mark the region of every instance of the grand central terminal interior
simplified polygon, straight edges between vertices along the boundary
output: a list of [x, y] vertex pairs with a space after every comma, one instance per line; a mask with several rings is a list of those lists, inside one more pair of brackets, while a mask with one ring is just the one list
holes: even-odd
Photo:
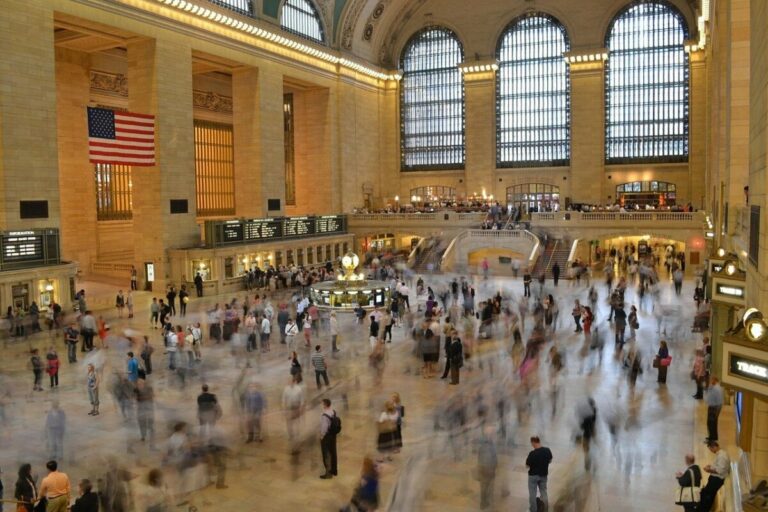
[[768, 221], [763, 221], [768, 182], [768, 0], [1, 0], [0, 19], [0, 511], [146, 512], [248, 510], [376, 511], [749, 512], [768, 511]]

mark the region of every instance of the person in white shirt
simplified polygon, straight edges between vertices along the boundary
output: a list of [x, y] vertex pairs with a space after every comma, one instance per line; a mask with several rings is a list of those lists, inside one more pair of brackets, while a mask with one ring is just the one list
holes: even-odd
[[166, 350], [168, 355], [168, 362], [170, 370], [175, 370], [177, 365], [178, 358], [178, 354], [179, 336], [183, 336], [183, 331], [181, 326], [177, 326], [177, 332], [169, 331], [167, 338]]
[[261, 331], [261, 348], [263, 352], [269, 352], [270, 346], [269, 340], [271, 332], [271, 322], [265, 315], [262, 319], [260, 333]]
[[285, 328], [286, 343], [289, 351], [293, 351], [293, 344], [296, 336], [299, 332], [298, 326], [293, 318], [289, 318]]
[[202, 330], [199, 321], [192, 326], [193, 344], [193, 348], [194, 356], [196, 361], [201, 361], [202, 357], [201, 353], [202, 339]]
[[338, 333], [339, 334], [338, 322], [335, 311], [330, 314], [330, 320], [329, 324], [332, 344], [332, 353], [336, 353], [340, 351], [337, 346]]
[[715, 454], [715, 461], [710, 465], [703, 467], [704, 471], [710, 474], [706, 486], [701, 489], [699, 506], [697, 512], [711, 512], [718, 492], [723, 485], [725, 479], [730, 472], [730, 460], [726, 451], [720, 447], [716, 440], [711, 440], [706, 444], [711, 453]]

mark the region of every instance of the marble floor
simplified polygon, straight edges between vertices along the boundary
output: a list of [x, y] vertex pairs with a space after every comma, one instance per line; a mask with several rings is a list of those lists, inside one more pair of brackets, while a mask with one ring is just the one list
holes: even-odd
[[[140, 496], [146, 493], [146, 475], [151, 468], [163, 468], [180, 510], [335, 511], [347, 503], [358, 480], [363, 456], [376, 456], [376, 419], [391, 393], [399, 392], [406, 410], [403, 451], [381, 464], [381, 511], [479, 511], [476, 442], [485, 425], [490, 427], [500, 455], [492, 510], [527, 511], [527, 482], [525, 462], [531, 435], [539, 435], [554, 455], [549, 478], [550, 510], [643, 512], [682, 510], [673, 504], [674, 473], [683, 467], [686, 452], [702, 453], [702, 404], [690, 398], [695, 389], [689, 377], [694, 348], [701, 343], [701, 335], [691, 333], [693, 283], [686, 281], [681, 298], [675, 296], [670, 282], [662, 282], [657, 305], [646, 303], [640, 312], [636, 347], [643, 353], [644, 367], [633, 396], [610, 337], [602, 354], [585, 348], [583, 335], [574, 333], [570, 310], [576, 297], [587, 303], [587, 288], [562, 281], [556, 289], [549, 281], [543, 291], [554, 294], [562, 313], [553, 339], [565, 354], [565, 370], [554, 409], [545, 361], [539, 366], [538, 385], [526, 392], [515, 377], [500, 326], [495, 337], [479, 346], [463, 370], [459, 386], [449, 386], [445, 380], [422, 378], [411, 340], [403, 328], [395, 328], [382, 383], [376, 383], [368, 364], [367, 327], [356, 325], [351, 315], [340, 315], [343, 351], [329, 360], [330, 389], [318, 392], [305, 362], [305, 385], [308, 407], [301, 421], [301, 441], [292, 454], [281, 406], [282, 391], [289, 380], [287, 353], [274, 334], [271, 353], [254, 353], [249, 361], [225, 344], [204, 346], [202, 363], [183, 380], [166, 369], [161, 336], [148, 325], [149, 292], [136, 293], [136, 318], [118, 319], [113, 305], [115, 286], [84, 282], [91, 306], [111, 324], [109, 348], [81, 356], [78, 363], [67, 364], [63, 338], [44, 331], [24, 339], [5, 338], [0, 366], [0, 384], [4, 404], [0, 437], [0, 465], [8, 499], [19, 463], [29, 462], [40, 479], [48, 456], [45, 427], [47, 412], [57, 401], [68, 416], [61, 467], [75, 482], [81, 478], [104, 479], [110, 468], [122, 468], [136, 509], [143, 512]], [[202, 381], [209, 384], [224, 408], [215, 434], [229, 447], [225, 490], [209, 485], [204, 464], [186, 473], [182, 485], [163, 457], [173, 423], [186, 420], [196, 433], [196, 400]], [[155, 346], [154, 373], [148, 379], [155, 391], [156, 451], [141, 441], [132, 411], [125, 420], [108, 389], [115, 374], [124, 370], [129, 342], [120, 335], [147, 333]], [[339, 477], [327, 481], [317, 478], [322, 472], [319, 443], [320, 398], [329, 397], [343, 420], [343, 431], [339, 439]], [[268, 398], [263, 442], [246, 444], [238, 411], [239, 392], [247, 382], [257, 382]], [[33, 392], [27, 352], [34, 346], [44, 355], [50, 345], [55, 345], [62, 361], [59, 387]], [[597, 437], [591, 449], [592, 466], [586, 470], [583, 450], [574, 442], [578, 413], [590, 395], [598, 406]], [[509, 278], [475, 279], [477, 302], [500, 291], [513, 302], [522, 294], [522, 281]], [[103, 367], [101, 415], [91, 417], [85, 386], [85, 362], [94, 360]], [[666, 386], [660, 386], [650, 365], [660, 338], [668, 340], [673, 360]], [[177, 323], [206, 322], [205, 312], [215, 303], [232, 300], [229, 295], [190, 300], [187, 317]], [[600, 295], [595, 324], [606, 337], [610, 336], [605, 284], [594, 280]], [[425, 276], [434, 289], [453, 276]], [[329, 335], [323, 332], [316, 340], [330, 353]], [[640, 304], [631, 286], [626, 295], [627, 304]], [[286, 292], [271, 295], [273, 304], [288, 300]], [[465, 421], [461, 428], [451, 421], [463, 409]], [[527, 340], [532, 322], [529, 316], [523, 338]], [[722, 422], [729, 423], [730, 408], [725, 408]], [[412, 296], [412, 308], [425, 298]], [[236, 295], [242, 303], [245, 291]]]

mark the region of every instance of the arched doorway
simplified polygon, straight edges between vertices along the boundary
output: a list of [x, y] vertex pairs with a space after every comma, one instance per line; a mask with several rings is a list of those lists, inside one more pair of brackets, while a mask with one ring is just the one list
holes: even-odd
[[676, 204], [676, 184], [662, 181], [636, 181], [621, 184], [616, 187], [616, 194], [617, 202], [626, 208], [631, 207], [644, 207], [648, 205], [655, 206], [672, 206]]
[[449, 205], [453, 204], [456, 200], [456, 188], [445, 186], [423, 186], [410, 189], [410, 197], [412, 203], [426, 206]]
[[525, 184], [515, 185], [507, 188], [507, 204], [525, 212], [534, 212], [557, 211], [560, 207], [560, 191], [558, 186], [540, 183], [527, 183]]

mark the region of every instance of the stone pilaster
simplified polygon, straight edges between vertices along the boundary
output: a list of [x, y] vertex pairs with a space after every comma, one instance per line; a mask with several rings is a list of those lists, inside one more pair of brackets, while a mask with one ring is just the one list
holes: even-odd
[[235, 196], [236, 216], [241, 217], [259, 217], [265, 214], [265, 206], [260, 198], [260, 179], [259, 150], [260, 146], [259, 131], [259, 107], [257, 94], [259, 81], [258, 69], [249, 67], [232, 72], [233, 106], [234, 157], [235, 177]]
[[605, 204], [608, 194], [613, 197], [615, 190], [604, 190], [606, 180], [604, 176], [605, 135], [604, 102], [604, 79], [602, 62], [591, 62], [587, 64], [570, 64], [571, 88], [571, 198], [572, 202], [581, 203]]
[[[191, 48], [183, 44], [160, 40], [149, 40], [128, 44], [129, 109], [134, 112], [156, 115], [156, 167], [132, 167], [133, 195], [133, 218], [136, 266], [143, 271], [144, 262], [154, 262], [156, 278], [155, 289], [162, 289], [166, 283], [166, 249], [196, 246], [199, 242], [199, 229], [195, 221], [195, 188], [192, 61]], [[170, 214], [170, 199], [187, 200], [188, 214]]]
[[496, 125], [495, 114], [495, 72], [490, 71], [479, 73], [465, 73], [465, 97], [466, 119], [465, 139], [466, 147], [466, 167], [464, 181], [466, 185], [466, 193], [469, 195], [476, 192], [480, 195], [484, 189], [488, 195], [494, 194], [494, 180], [496, 163], [495, 138], [495, 129]]
[[[0, 18], [0, 46], [3, 50], [0, 62], [0, 134], [2, 141], [0, 158], [0, 229], [24, 229], [46, 227], [58, 227], [60, 206], [57, 143], [56, 93], [53, 9], [49, 2], [42, 0], [8, 0], [3, 2]], [[43, 200], [48, 202], [48, 219], [20, 219], [19, 200]]]

